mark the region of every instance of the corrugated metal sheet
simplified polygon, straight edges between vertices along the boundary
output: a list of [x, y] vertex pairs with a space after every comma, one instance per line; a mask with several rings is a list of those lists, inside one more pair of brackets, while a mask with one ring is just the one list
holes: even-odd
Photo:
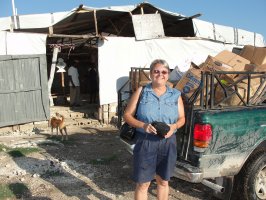
[[30, 56], [26, 56], [0, 56], [0, 109], [1, 107], [0, 116], [0, 127], [6, 126], [26, 123], [46, 120], [50, 118], [50, 114], [48, 97], [47, 74], [46, 55], [38, 55]]

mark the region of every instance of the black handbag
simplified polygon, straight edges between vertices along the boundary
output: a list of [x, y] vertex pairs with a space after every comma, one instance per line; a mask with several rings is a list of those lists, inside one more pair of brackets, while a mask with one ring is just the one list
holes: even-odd
[[165, 138], [165, 135], [169, 132], [170, 128], [169, 125], [165, 124], [167, 123], [154, 121], [151, 125], [155, 127], [153, 128], [155, 128], [157, 132], [157, 136], [162, 137], [160, 138]]
[[125, 123], [121, 126], [120, 131], [120, 137], [127, 140], [133, 140], [134, 138], [135, 132], [135, 128], [130, 126], [128, 123]]
[[[135, 128], [131, 126], [127, 123], [126, 122], [121, 126], [120, 131], [120, 136], [121, 138], [129, 141], [133, 141], [135, 134]], [[135, 116], [136, 118], [136, 115], [140, 99], [141, 96], [143, 92], [143, 90], [145, 86], [143, 86], [141, 93], [140, 93], [138, 101], [136, 107], [136, 111]]]

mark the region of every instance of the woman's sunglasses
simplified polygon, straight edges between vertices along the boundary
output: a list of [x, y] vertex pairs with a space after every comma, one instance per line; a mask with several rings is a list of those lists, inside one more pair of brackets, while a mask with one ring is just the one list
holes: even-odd
[[153, 73], [156, 74], [160, 74], [160, 73], [164, 75], [168, 74], [170, 72], [163, 70], [164, 71], [157, 70], [153, 70]]

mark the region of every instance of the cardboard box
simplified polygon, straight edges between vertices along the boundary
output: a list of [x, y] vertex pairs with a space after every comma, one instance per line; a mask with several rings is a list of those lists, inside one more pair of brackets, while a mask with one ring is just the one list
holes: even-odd
[[[220, 102], [226, 98], [228, 98], [229, 99], [225, 100], [221, 105], [226, 106], [234, 106], [243, 105], [243, 103], [236, 93], [234, 93], [235, 89], [234, 87], [228, 87], [227, 89], [228, 95], [234, 94], [233, 95], [229, 97], [229, 98], [225, 96], [225, 94], [221, 86], [219, 85], [216, 86], [215, 95], [215, 104], [219, 103]], [[237, 90], [240, 95], [244, 100], [246, 102], [248, 88], [246, 83], [242, 82], [237, 84]], [[252, 87], [250, 89], [250, 95], [252, 96], [254, 93], [254, 91]], [[224, 87], [226, 87], [225, 84]]]
[[180, 80], [176, 85], [175, 88], [177, 89], [186, 95], [187, 99], [188, 97], [189, 99], [196, 90], [199, 86], [201, 81], [201, 69], [197, 68], [192, 65], [188, 71], [184, 74]]
[[[211, 71], [209, 72], [216, 71], [233, 71], [231, 72], [238, 71], [243, 71], [245, 70], [245, 66], [250, 63], [250, 61], [238, 55], [233, 53], [226, 50], [225, 50], [221, 52], [214, 57], [210, 56], [208, 56], [206, 60], [201, 66], [202, 70], [207, 71]], [[224, 79], [229, 81], [237, 76], [237, 74], [225, 74], [227, 75], [222, 75], [220, 76]]]
[[150, 79], [149, 81], [147, 80], [145, 81], [141, 81], [139, 82], [139, 86], [144, 86], [148, 84], [149, 83], [151, 83]]
[[[264, 65], [258, 66], [254, 64], [249, 64], [245, 66], [245, 70], [247, 71], [256, 72], [265, 72], [266, 70], [266, 64]], [[256, 88], [261, 84], [261, 79], [259, 78], [255, 78], [259, 75], [258, 74], [255, 74], [251, 75], [251, 87]], [[245, 74], [241, 75], [241, 73], [237, 78], [239, 79], [243, 77], [243, 76], [246, 77], [246, 75]], [[248, 83], [248, 79], [245, 79], [241, 82]]]
[[242, 57], [236, 54], [226, 50], [224, 50], [215, 56], [215, 60], [216, 59], [227, 65], [232, 67], [234, 69], [231, 71], [244, 71], [245, 67], [246, 64], [250, 64], [250, 62], [249, 60]]
[[260, 66], [261, 65], [262, 65], [266, 64], [266, 48], [260, 47], [256, 47], [254, 53], [254, 54], [251, 61], [253, 63]]
[[249, 45], [245, 45], [241, 52], [240, 51], [240, 56], [249, 60], [250, 62], [259, 66], [264, 65], [266, 64], [266, 48], [264, 47], [256, 47]]
[[254, 53], [255, 47], [250, 45], [245, 45], [241, 51], [239, 55], [244, 58], [250, 61], [251, 61]]
[[134, 92], [139, 86], [141, 86], [140, 82], [150, 82], [150, 77], [149, 79], [150, 74], [149, 70], [140, 70], [142, 69], [131, 72], [131, 70], [129, 76], [130, 76], [132, 81], [131, 83], [131, 87]]
[[266, 82], [261, 83], [259, 86], [261, 86], [257, 88], [255, 94], [251, 97], [250, 102], [252, 104], [259, 104], [265, 101], [266, 99], [265, 92]]
[[211, 71], [209, 72], [218, 71], [234, 71], [233, 67], [230, 66], [225, 63], [222, 62], [216, 58], [211, 56], [208, 56], [204, 63], [201, 66], [202, 70], [205, 71]]
[[[218, 61], [215, 57], [209, 56], [208, 56], [205, 62], [199, 66], [201, 67], [202, 71], [211, 71], [209, 72], [218, 71], [234, 71], [234, 68], [224, 63], [219, 60]], [[233, 74], [229, 74], [225, 75], [221, 75], [225, 77], [225, 79], [232, 79], [237, 75]]]

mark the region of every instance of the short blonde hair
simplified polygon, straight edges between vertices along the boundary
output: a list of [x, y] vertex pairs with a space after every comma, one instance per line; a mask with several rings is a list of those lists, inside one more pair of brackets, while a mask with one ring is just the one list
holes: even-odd
[[162, 64], [164, 68], [165, 68], [169, 71], [167, 72], [170, 72], [170, 69], [168, 64], [165, 60], [161, 59], [156, 59], [151, 63], [150, 68], [150, 72], [152, 72], [155, 66], [155, 65], [160, 64]]

